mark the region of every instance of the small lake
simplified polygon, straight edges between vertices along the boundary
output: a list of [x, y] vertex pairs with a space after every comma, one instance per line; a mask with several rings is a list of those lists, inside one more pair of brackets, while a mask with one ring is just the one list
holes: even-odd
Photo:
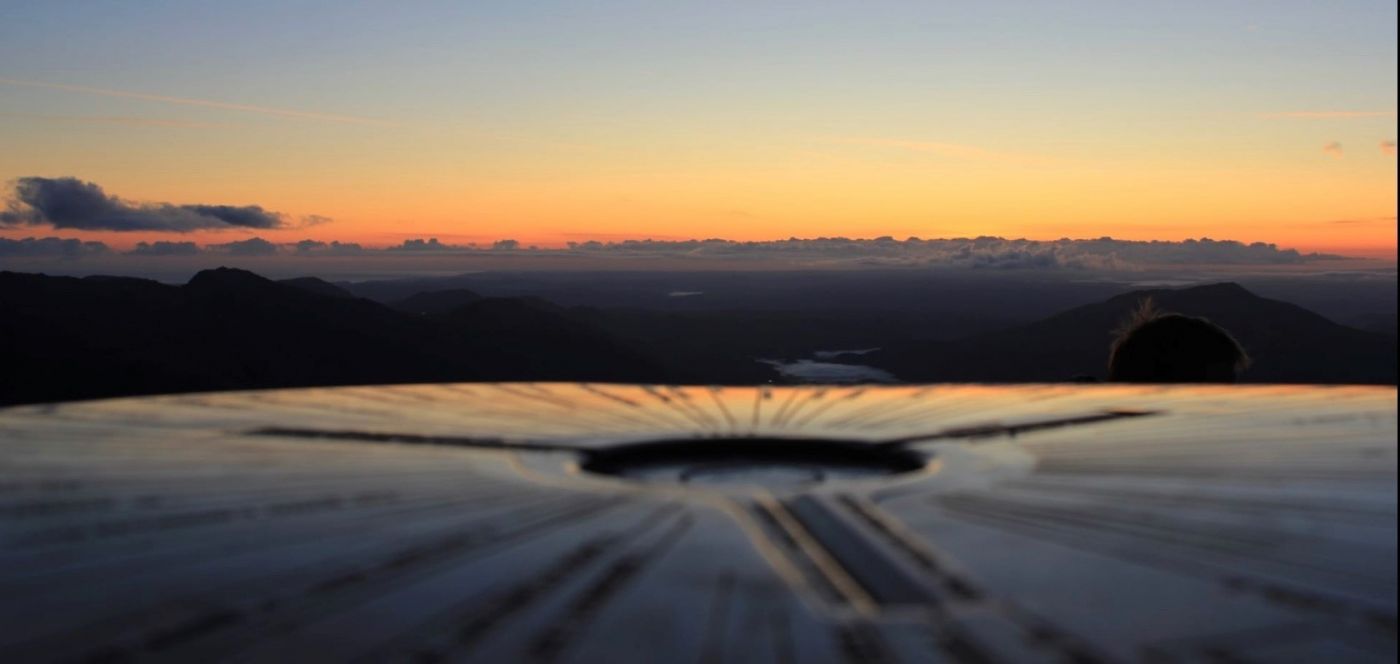
[[872, 366], [829, 361], [845, 356], [855, 356], [864, 355], [880, 349], [874, 347], [865, 349], [820, 351], [813, 352], [813, 358], [804, 358], [790, 361], [784, 360], [761, 359], [757, 361], [772, 366], [782, 377], [801, 383], [825, 383], [844, 384], [867, 383], [898, 383], [899, 381], [893, 374]]

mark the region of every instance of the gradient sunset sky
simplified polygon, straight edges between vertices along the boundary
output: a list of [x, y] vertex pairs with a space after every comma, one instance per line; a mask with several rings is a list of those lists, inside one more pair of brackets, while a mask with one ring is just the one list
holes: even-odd
[[[26, 177], [76, 177], [132, 203], [259, 205], [292, 221], [330, 217], [331, 223], [256, 232], [271, 241], [338, 240], [381, 246], [428, 235], [460, 244], [510, 238], [551, 247], [572, 240], [914, 236], [1099, 237], [1176, 240], [1206, 236], [1392, 259], [1396, 250], [1396, 2], [1374, 1], [756, 3], [752, 2], [204, 2], [5, 2], [0, 14], [0, 182]], [[117, 248], [154, 240], [232, 241], [255, 234], [240, 229], [178, 233], [87, 231], [19, 226], [0, 229], [0, 237], [57, 236], [101, 240]]]

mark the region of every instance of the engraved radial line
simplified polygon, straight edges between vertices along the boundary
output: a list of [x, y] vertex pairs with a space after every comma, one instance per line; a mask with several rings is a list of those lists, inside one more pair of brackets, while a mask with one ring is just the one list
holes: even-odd
[[598, 424], [597, 416], [606, 414], [602, 411], [584, 410], [579, 409], [576, 403], [567, 400], [563, 400], [526, 391], [518, 391], [508, 386], [500, 385], [496, 388], [508, 394], [531, 400], [551, 406], [566, 413], [568, 417], [583, 420], [591, 420], [594, 424]]
[[782, 402], [768, 422], [769, 426], [776, 428], [780, 428], [786, 411], [797, 398], [804, 389], [795, 387], [788, 389], [788, 396]]
[[755, 497], [755, 507], [770, 518], [773, 523], [786, 537], [790, 538], [796, 549], [807, 561], [823, 583], [835, 592], [836, 596], [859, 611], [870, 612], [876, 608], [877, 603], [858, 582], [853, 579], [849, 574], [793, 515], [780, 501], [765, 493]]
[[633, 409], [631, 412], [646, 416], [655, 421], [651, 423], [638, 422], [647, 426], [654, 426], [658, 422], [668, 427], [687, 426], [685, 422], [677, 422], [668, 414], [646, 406], [645, 404], [616, 395], [601, 388], [590, 384], [579, 384], [580, 388], [588, 392]]
[[843, 396], [829, 400], [817, 406], [799, 421], [794, 423], [796, 427], [804, 427], [809, 423], [822, 414], [841, 403], [859, 398], [865, 392], [865, 388], [858, 388]]
[[768, 386], [763, 386], [754, 391], [754, 401], [752, 415], [751, 425], [754, 430], [759, 427], [763, 402], [771, 398], [771, 390]]
[[824, 387], [818, 387], [806, 392], [806, 397], [797, 402], [791, 409], [782, 415], [781, 420], [781, 426], [785, 426], [804, 408], [810, 404], [815, 403], [823, 399], [828, 392], [828, 388]]
[[737, 422], [719, 395], [723, 388], [715, 387], [710, 387], [708, 392], [723, 416], [728, 426], [730, 435], [737, 433]]
[[692, 402], [689, 392], [685, 389], [669, 385], [666, 389], [671, 393], [678, 404], [695, 414], [703, 424], [701, 425], [712, 430], [718, 430], [718, 423], [711, 415], [697, 405]]
[[[438, 388], [446, 392], [468, 396], [488, 405], [465, 412], [451, 412], [449, 418], [439, 418], [435, 420], [444, 424], [459, 424], [463, 426], [479, 425], [481, 420], [491, 420], [503, 422], [511, 430], [525, 430], [539, 433], [545, 423], [538, 420], [538, 411], [529, 408], [530, 404], [524, 401], [525, 397], [507, 400], [501, 399], [499, 394], [481, 395], [454, 385], [439, 385]], [[552, 426], [554, 433], [577, 431], [576, 423], [570, 422], [571, 426]], [[508, 406], [519, 406], [514, 409]]]
[[902, 399], [890, 398], [877, 401], [868, 406], [856, 410], [841, 418], [830, 420], [827, 424], [834, 426], [842, 426], [853, 421], [858, 418], [863, 418], [862, 424], [868, 426], [873, 424], [870, 418], [882, 417], [887, 419], [894, 414], [919, 405], [924, 395], [931, 390], [926, 388], [907, 396]]
[[676, 403], [676, 399], [665, 394], [650, 385], [642, 386], [644, 391], [693, 424], [704, 428], [707, 424], [702, 420], [697, 418], [685, 408]]
[[567, 614], [552, 626], [536, 636], [530, 649], [530, 654], [539, 661], [554, 661], [593, 619], [598, 611], [620, 592], [647, 567], [654, 563], [683, 536], [693, 523], [693, 516], [684, 513], [659, 539], [641, 552], [625, 554], [599, 576], [592, 585], [582, 590], [577, 598], [565, 609]]
[[734, 574], [727, 570], [719, 575], [711, 599], [711, 606], [704, 634], [704, 649], [699, 660], [704, 663], [718, 663], [725, 662], [726, 630], [732, 603], [732, 597], [734, 589]]
[[824, 502], [810, 495], [804, 495], [783, 502], [784, 506], [847, 573], [873, 598], [881, 604], [925, 605], [933, 603], [936, 598], [890, 560], [876, 544], [836, 515]]
[[501, 590], [486, 598], [470, 597], [448, 608], [413, 632], [402, 636], [358, 661], [393, 661], [403, 658], [394, 656], [411, 654], [411, 649], [427, 635], [449, 630], [453, 635], [453, 641], [434, 653], [441, 659], [447, 658], [452, 651], [460, 649], [469, 651], [501, 624], [559, 591], [569, 578], [578, 575], [606, 554], [646, 532], [680, 509], [679, 505], [670, 503], [652, 510], [622, 530], [598, 535], [571, 549], [542, 570], [533, 573], [522, 582]]

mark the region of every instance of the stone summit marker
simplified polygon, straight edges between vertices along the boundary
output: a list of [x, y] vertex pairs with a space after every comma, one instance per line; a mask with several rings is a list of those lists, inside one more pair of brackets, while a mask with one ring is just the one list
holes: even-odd
[[0, 409], [0, 660], [136, 659], [205, 661], [408, 660], [648, 662], [971, 661], [1394, 661], [1396, 654], [1396, 389], [1390, 388], [1082, 386], [725, 388], [547, 384], [470, 384], [283, 390], [109, 400]]

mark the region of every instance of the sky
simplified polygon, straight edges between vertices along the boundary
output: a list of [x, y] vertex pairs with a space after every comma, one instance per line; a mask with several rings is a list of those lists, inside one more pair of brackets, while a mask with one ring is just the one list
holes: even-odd
[[486, 2], [378, 1], [0, 2], [0, 239], [74, 238], [127, 252], [159, 242], [222, 245], [258, 238], [285, 245], [307, 239], [380, 248], [423, 237], [459, 246], [510, 239], [548, 249], [585, 241], [905, 237], [1114, 238], [1133, 240], [1227, 239], [1318, 252], [1394, 260], [1396, 252], [1397, 3], [1332, 1], [1090, 2]]

